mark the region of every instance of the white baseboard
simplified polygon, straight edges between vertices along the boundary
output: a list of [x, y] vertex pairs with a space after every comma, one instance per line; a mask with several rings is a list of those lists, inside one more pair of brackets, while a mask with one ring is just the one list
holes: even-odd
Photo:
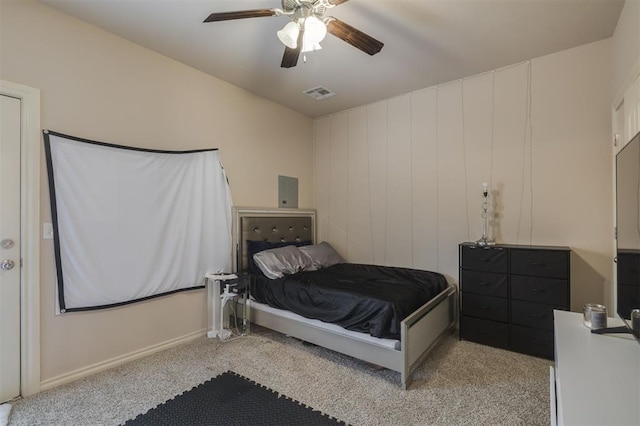
[[97, 373], [114, 367], [152, 354], [206, 335], [206, 330], [203, 329], [195, 332], [154, 345], [119, 356], [85, 367], [45, 380], [40, 383], [40, 391], [44, 391]]

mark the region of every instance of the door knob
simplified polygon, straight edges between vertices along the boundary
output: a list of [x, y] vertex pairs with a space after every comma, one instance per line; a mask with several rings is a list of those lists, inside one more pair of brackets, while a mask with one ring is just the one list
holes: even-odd
[[0, 247], [4, 248], [5, 249], [9, 249], [13, 247], [14, 245], [14, 241], [10, 239], [4, 239], [0, 241]]
[[15, 262], [12, 260], [8, 259], [4, 259], [0, 264], [0, 269], [5, 270], [10, 270], [15, 266]]

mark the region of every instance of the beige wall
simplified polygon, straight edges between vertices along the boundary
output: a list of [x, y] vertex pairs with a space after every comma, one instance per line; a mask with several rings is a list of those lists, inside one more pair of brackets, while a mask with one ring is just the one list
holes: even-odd
[[611, 126], [611, 40], [604, 40], [501, 69], [374, 103], [315, 120], [314, 127], [315, 197], [319, 221], [319, 238], [332, 242], [349, 260], [437, 270], [458, 282], [458, 243], [481, 237], [481, 182], [489, 181], [492, 189], [492, 232], [499, 242], [525, 244], [570, 246], [573, 250], [571, 271], [572, 309], [578, 312], [586, 301], [611, 304], [612, 270], [612, 178], [610, 138]]
[[[529, 65], [522, 64], [411, 93], [316, 120], [313, 126], [315, 144], [311, 145], [312, 121], [306, 117], [29, 0], [0, 2], [0, 78], [42, 89], [42, 127], [94, 140], [161, 149], [219, 148], [230, 182], [235, 205], [277, 206], [277, 174], [300, 177], [300, 207], [318, 207], [320, 238], [333, 242], [350, 260], [435, 269], [457, 281], [457, 243], [481, 236], [479, 183], [491, 180], [495, 197], [496, 237], [508, 243], [560, 244], [572, 246], [572, 308], [578, 311], [583, 302], [611, 302], [611, 199], [610, 102], [640, 59], [639, 30], [640, 2], [627, 1], [613, 40], [595, 43], [531, 61], [531, 115], [527, 114]], [[54, 315], [54, 270], [52, 242], [43, 240], [41, 265], [42, 377], [43, 381], [205, 328], [205, 292], [194, 291], [100, 312]], [[51, 221], [44, 162], [42, 166], [42, 222]], [[313, 161], [316, 186], [310, 171]]]
[[614, 102], [618, 102], [622, 96], [625, 89], [640, 71], [640, 0], [627, 0], [624, 5], [612, 38], [613, 42], [612, 47], [612, 95], [614, 98]]
[[[40, 89], [42, 97], [42, 127], [89, 139], [134, 146], [173, 150], [218, 147], [229, 179], [235, 205], [277, 207], [277, 175], [299, 177], [300, 207], [312, 207], [312, 120], [304, 116], [39, 4], [29, 1], [0, 1], [0, 78]], [[54, 294], [55, 276], [52, 241], [42, 241], [41, 258], [41, 379], [45, 381], [70, 372], [204, 329], [206, 306], [205, 293], [201, 290], [182, 293], [132, 305], [96, 312], [54, 315]], [[43, 223], [51, 221], [45, 165], [43, 159], [42, 175], [41, 215]]]

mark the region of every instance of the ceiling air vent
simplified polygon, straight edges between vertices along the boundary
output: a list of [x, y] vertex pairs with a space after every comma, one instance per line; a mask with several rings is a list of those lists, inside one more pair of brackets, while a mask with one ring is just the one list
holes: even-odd
[[305, 94], [317, 100], [319, 100], [334, 96], [336, 94], [335, 93], [321, 86], [319, 86], [304, 91]]

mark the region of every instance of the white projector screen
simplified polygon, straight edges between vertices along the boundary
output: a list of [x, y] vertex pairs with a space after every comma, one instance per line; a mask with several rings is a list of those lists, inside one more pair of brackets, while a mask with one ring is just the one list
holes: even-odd
[[45, 130], [44, 139], [49, 181], [57, 274], [58, 301], [60, 312], [91, 310], [121, 305], [179, 291], [202, 287], [206, 273], [231, 272], [232, 262], [231, 234], [232, 206], [229, 186], [216, 149], [177, 152], [140, 149], [86, 140]]

